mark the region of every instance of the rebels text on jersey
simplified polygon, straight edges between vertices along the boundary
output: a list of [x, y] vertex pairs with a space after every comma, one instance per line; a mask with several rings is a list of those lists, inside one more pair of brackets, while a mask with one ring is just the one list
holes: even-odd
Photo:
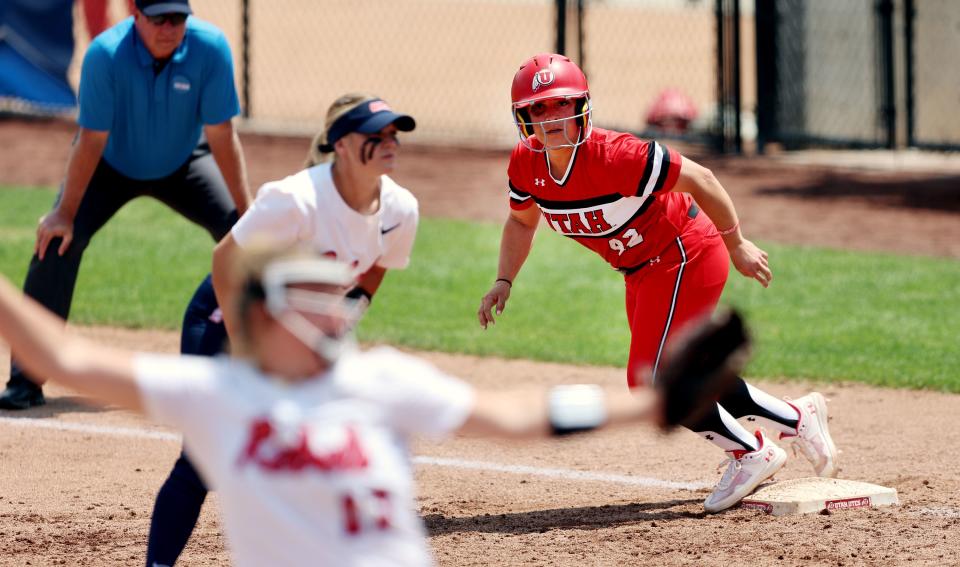
[[661, 253], [683, 232], [683, 228], [695, 214], [696, 209], [689, 194], [671, 192], [679, 176], [682, 158], [677, 152], [654, 141], [643, 141], [629, 134], [594, 128], [590, 138], [575, 150], [563, 179], [555, 179], [550, 172], [547, 154], [532, 151], [519, 143], [513, 151], [508, 168], [510, 204], [513, 209], [522, 210], [536, 203], [550, 228], [575, 240], [603, 257], [613, 268], [627, 270], [641, 266]]
[[469, 416], [475, 400], [473, 387], [420, 360], [385, 346], [365, 352], [349, 350], [326, 372], [296, 384], [283, 384], [246, 360], [234, 358], [140, 354], [134, 359], [137, 381], [146, 412], [153, 418], [183, 431], [185, 445], [203, 478], [220, 493], [221, 517], [235, 567], [335, 565], [339, 567], [389, 566], [424, 567], [432, 564], [421, 518], [417, 515], [409, 444], [413, 438], [443, 438], [460, 428]]

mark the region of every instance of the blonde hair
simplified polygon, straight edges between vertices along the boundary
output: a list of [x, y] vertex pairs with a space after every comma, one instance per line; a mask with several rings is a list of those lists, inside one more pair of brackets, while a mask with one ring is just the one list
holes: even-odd
[[335, 154], [331, 152], [321, 152], [320, 147], [327, 145], [327, 136], [331, 127], [337, 119], [365, 102], [378, 99], [376, 96], [359, 93], [348, 93], [335, 100], [327, 111], [324, 128], [315, 136], [308, 152], [304, 167], [309, 168], [333, 160]]

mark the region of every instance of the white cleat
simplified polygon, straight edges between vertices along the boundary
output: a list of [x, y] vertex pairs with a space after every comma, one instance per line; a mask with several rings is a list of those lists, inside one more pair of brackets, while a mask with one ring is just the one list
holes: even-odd
[[726, 462], [727, 468], [713, 492], [704, 502], [704, 508], [709, 513], [716, 513], [732, 507], [754, 491], [760, 484], [769, 479], [785, 465], [787, 453], [758, 431], [756, 436], [760, 444], [759, 450], [751, 452], [732, 452]]
[[827, 406], [825, 398], [819, 392], [814, 392], [795, 400], [786, 400], [800, 413], [797, 435], [781, 434], [781, 439], [791, 440], [794, 446], [798, 447], [813, 466], [817, 475], [821, 477], [836, 477], [838, 472], [838, 452], [829, 432]]

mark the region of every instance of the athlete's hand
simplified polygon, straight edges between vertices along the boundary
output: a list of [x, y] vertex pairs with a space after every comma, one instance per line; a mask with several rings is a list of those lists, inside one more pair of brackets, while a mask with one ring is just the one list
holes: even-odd
[[482, 328], [486, 329], [489, 324], [495, 324], [492, 311], [496, 306], [496, 316], [502, 314], [511, 291], [511, 284], [502, 280], [497, 280], [487, 294], [483, 296], [478, 313], [479, 322]]
[[35, 252], [41, 261], [43, 260], [47, 249], [53, 238], [62, 237], [62, 242], [58, 249], [58, 255], [63, 256], [72, 241], [74, 225], [73, 218], [61, 212], [59, 208], [54, 208], [51, 212], [40, 218], [38, 225], [35, 246]]
[[734, 248], [730, 250], [731, 259], [736, 269], [744, 276], [755, 279], [766, 288], [769, 284], [773, 276], [768, 264], [768, 253], [758, 247], [752, 242], [746, 239], [742, 239], [740, 243]]

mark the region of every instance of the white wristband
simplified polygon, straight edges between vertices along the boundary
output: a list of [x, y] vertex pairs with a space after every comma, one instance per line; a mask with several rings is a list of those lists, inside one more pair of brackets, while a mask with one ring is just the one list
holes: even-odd
[[607, 419], [607, 414], [605, 394], [602, 388], [597, 385], [588, 384], [554, 386], [549, 390], [548, 407], [550, 424], [555, 435], [560, 435], [589, 430], [596, 428], [604, 424]]

